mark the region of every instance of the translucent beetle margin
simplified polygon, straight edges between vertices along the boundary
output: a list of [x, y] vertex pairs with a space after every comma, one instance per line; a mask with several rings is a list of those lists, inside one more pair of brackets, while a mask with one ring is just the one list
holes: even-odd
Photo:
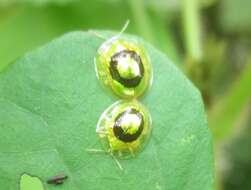
[[125, 159], [133, 157], [142, 150], [148, 140], [151, 133], [151, 125], [152, 121], [149, 113], [144, 106], [135, 100], [131, 101], [119, 101], [113, 104], [104, 111], [100, 118], [97, 126], [96, 131], [106, 151], [119, 158]]
[[150, 61], [143, 47], [139, 42], [135, 41], [128, 41], [118, 38], [112, 38], [104, 42], [98, 50], [98, 53], [95, 59], [96, 71], [97, 75], [99, 79], [105, 86], [111, 90], [118, 96], [125, 99], [136, 98], [140, 96], [151, 86], [152, 74], [152, 70], [151, 66]]

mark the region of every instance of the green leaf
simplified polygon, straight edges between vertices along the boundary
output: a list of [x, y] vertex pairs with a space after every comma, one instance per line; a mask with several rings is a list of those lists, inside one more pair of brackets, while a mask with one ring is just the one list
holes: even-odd
[[126, 2], [118, 4], [113, 4], [101, 1], [99, 2], [91, 0], [86, 0], [84, 1], [77, 1], [67, 6], [53, 6], [47, 5], [41, 6], [35, 6], [32, 4], [21, 4], [8, 9], [0, 9], [0, 72], [9, 63], [16, 59], [18, 57], [40, 45], [68, 31], [77, 30], [82, 30], [92, 28], [107, 28], [120, 30], [128, 18], [132, 21], [127, 29], [127, 32], [136, 32], [134, 22], [131, 18]]
[[251, 89], [247, 87], [250, 85], [251, 81], [251, 57], [250, 57], [247, 62], [246, 66], [244, 70], [241, 74], [240, 76], [235, 82], [230, 90], [225, 95], [223, 100], [222, 98], [210, 112], [209, 123], [212, 129], [215, 141], [222, 141], [226, 139], [228, 136], [228, 138], [232, 135], [235, 128], [237, 119], [239, 118], [243, 110], [250, 100], [251, 94]]
[[[158, 11], [150, 14], [150, 10], [143, 14], [140, 10], [145, 21], [143, 26], [135, 16], [139, 13], [134, 13], [133, 10], [137, 12], [135, 8], [131, 10], [129, 2], [125, 1], [114, 3], [110, 3], [106, 1], [96, 0], [97, 1], [87, 0], [83, 1], [77, 1], [66, 6], [53, 6], [49, 5], [37, 6], [31, 3], [23, 4], [22, 3], [14, 7], [8, 9], [0, 8], [0, 70], [1, 70], [18, 57], [22, 55], [26, 52], [52, 39], [56, 36], [60, 35], [68, 31], [93, 28], [109, 28], [115, 30], [120, 30], [128, 18], [130, 23], [126, 31], [130, 33], [138, 34], [155, 45], [177, 63], [180, 63], [177, 47], [174, 42], [174, 34], [166, 25], [165, 18], [160, 18]], [[144, 34], [146, 29], [152, 38]], [[92, 14], [95, 12], [99, 14]], [[114, 15], [118, 15], [115, 18]], [[146, 10], [146, 8], [141, 9]]]
[[226, 32], [230, 33], [251, 32], [251, 16], [250, 12], [251, 2], [250, 0], [225, 0], [221, 1], [218, 15], [220, 25], [223, 31]]
[[[119, 160], [124, 169], [120, 170], [111, 156], [104, 154], [90, 154], [86, 149], [102, 149], [95, 130], [99, 118], [106, 108], [118, 99], [103, 89], [96, 77], [94, 66], [94, 58], [98, 48], [104, 40], [90, 32], [73, 32], [53, 41], [47, 45], [26, 55], [4, 69], [0, 74], [0, 189], [9, 190], [18, 189], [18, 182], [21, 175], [25, 173], [39, 177], [48, 190], [56, 189], [54, 185], [49, 185], [45, 183], [49, 177], [61, 174], [69, 176], [60, 189], [70, 190], [92, 189], [113, 190], [125, 190], [129, 189], [138, 190], [188, 190], [213, 190], [213, 159], [210, 133], [207, 124], [203, 105], [199, 91], [190, 82], [168, 59], [164, 54], [158, 51], [149, 44], [134, 36], [124, 35], [128, 39], [135, 38], [142, 42], [145, 46], [153, 65], [154, 78], [152, 87], [140, 101], [149, 109], [153, 122], [153, 132], [149, 142], [141, 153], [135, 159]], [[100, 35], [111, 37], [114, 33], [100, 31]]]
[[27, 174], [23, 174], [21, 177], [20, 182], [20, 190], [44, 190], [42, 183], [39, 178], [31, 176]]
[[74, 2], [75, 1], [79, 1], [77, 0], [0, 0], [0, 6], [8, 6], [13, 4], [26, 3], [32, 3], [36, 5], [42, 5], [50, 3], [53, 4], [64, 5], [68, 3]]

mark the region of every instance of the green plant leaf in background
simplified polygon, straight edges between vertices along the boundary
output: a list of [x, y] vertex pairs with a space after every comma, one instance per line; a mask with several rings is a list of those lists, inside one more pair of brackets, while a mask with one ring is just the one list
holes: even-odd
[[221, 28], [224, 32], [233, 33], [249, 33], [250, 35], [251, 29], [251, 16], [250, 12], [251, 2], [250, 0], [237, 0], [239, 1], [233, 0], [224, 0], [220, 2], [219, 13], [218, 15], [219, 19], [219, 23]]
[[[28, 3], [19, 3], [5, 8], [0, 6], [0, 70], [4, 68], [6, 65], [25, 53], [61, 34], [74, 30], [82, 30], [92, 28], [107, 28], [115, 30], [120, 30], [127, 20], [130, 19], [130, 24], [126, 31], [128, 32], [142, 36], [146, 40], [152, 43], [158, 48], [163, 51], [173, 60], [177, 63], [181, 62], [179, 56], [176, 43], [174, 42], [172, 30], [167, 31], [165, 23], [165, 18], [160, 18], [159, 11], [148, 11], [146, 7], [141, 7], [136, 3], [129, 3], [132, 1], [116, 1], [111, 2], [100, 0], [87, 0], [83, 1], [75, 0], [64, 5], [59, 5], [54, 3], [56, 0], [45, 4], [45, 0], [42, 6], [37, 6], [36, 1]], [[136, 17], [138, 15], [146, 20], [143, 25]], [[139, 13], [134, 6], [142, 8]]]
[[34, 3], [36, 5], [42, 5], [50, 3], [61, 5], [66, 5], [64, 4], [70, 3], [76, 1], [80, 1], [78, 0], [0, 0], [0, 6], [8, 6], [13, 4], [24, 3]]
[[[153, 132], [149, 142], [143, 151], [134, 159], [119, 160], [124, 169], [120, 170], [113, 159], [109, 155], [101, 154], [91, 154], [85, 149], [102, 149], [95, 131], [97, 121], [104, 110], [118, 99], [104, 91], [97, 79], [94, 67], [94, 58], [99, 47], [104, 41], [91, 32], [72, 32], [58, 39], [39, 49], [27, 54], [0, 72], [0, 188], [6, 190], [17, 190], [20, 178], [23, 173], [38, 177], [47, 188], [51, 190], [57, 186], [45, 184], [48, 178], [59, 174], [63, 174], [69, 177], [59, 189], [66, 190], [94, 189], [111, 190], [125, 190], [129, 189], [138, 190], [202, 190], [213, 190], [213, 159], [211, 143], [211, 139], [204, 112], [204, 108], [199, 91], [190, 82], [168, 59], [165, 55], [135, 36], [124, 35], [125, 39], [136, 38], [145, 46], [153, 65], [154, 78], [152, 87], [146, 95], [139, 100], [149, 109], [152, 116], [153, 124]], [[98, 31], [102, 36], [109, 37], [115, 35], [114, 33]]]
[[44, 190], [43, 185], [40, 179], [36, 177], [31, 176], [27, 174], [23, 174], [21, 177], [20, 182], [20, 190]]
[[232, 136], [235, 128], [237, 119], [241, 116], [242, 111], [248, 103], [250, 101], [251, 93], [251, 89], [246, 87], [250, 85], [251, 79], [251, 57], [250, 57], [245, 68], [245, 69], [240, 76], [235, 82], [232, 86], [232, 90], [231, 88], [228, 93], [226, 93], [225, 97], [221, 99], [211, 111], [209, 114], [209, 121], [212, 128], [213, 133], [215, 142], [228, 138]]
[[[86, 0], [81, 2], [79, 1], [73, 2], [66, 5], [65, 6], [53, 5], [49, 3], [42, 6], [36, 6], [36, 3], [21, 3], [15, 6], [11, 6], [5, 9], [4, 8], [0, 9], [0, 70], [19, 56], [32, 49], [68, 31], [77, 30], [81, 30], [98, 27], [101, 28], [121, 29], [126, 20], [131, 18], [128, 10], [126, 2], [118, 5], [99, 1], [99, 2], [91, 0]], [[133, 23], [132, 21], [127, 31], [134, 31]], [[100, 14], [92, 14], [97, 12]]]

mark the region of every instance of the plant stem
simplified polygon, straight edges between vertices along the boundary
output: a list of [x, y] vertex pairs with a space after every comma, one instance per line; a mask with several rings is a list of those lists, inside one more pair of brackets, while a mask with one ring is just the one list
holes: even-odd
[[185, 44], [186, 50], [188, 57], [195, 61], [200, 61], [202, 57], [202, 53], [201, 36], [201, 32], [200, 13], [200, 5], [199, 0], [183, 0], [183, 10], [182, 8], [183, 14], [183, 24], [184, 30]]
[[145, 5], [143, 0], [128, 0], [130, 7], [131, 8], [135, 23], [136, 26], [140, 35], [148, 41], [152, 43], [154, 43], [154, 38], [151, 26], [149, 22], [149, 18], [148, 17], [147, 12], [145, 9]]

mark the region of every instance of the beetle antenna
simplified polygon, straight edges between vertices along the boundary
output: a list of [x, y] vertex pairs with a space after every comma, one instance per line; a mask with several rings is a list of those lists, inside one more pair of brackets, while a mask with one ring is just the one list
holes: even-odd
[[117, 36], [119, 37], [120, 36], [125, 32], [128, 27], [130, 23], [130, 22], [129, 18], [125, 23], [121, 30]]
[[109, 153], [109, 151], [107, 151], [99, 149], [86, 149], [86, 152], [93, 153]]
[[123, 26], [119, 33], [111, 38], [111, 41], [114, 40], [118, 39], [125, 31], [128, 27], [129, 26], [130, 20], [128, 19]]
[[111, 153], [110, 154], [111, 156], [114, 160], [121, 171], [123, 171], [124, 170], [121, 164], [117, 158]]
[[89, 30], [87, 31], [94, 35], [103, 40], [107, 40], [107, 38], [98, 32], [94, 30]]

